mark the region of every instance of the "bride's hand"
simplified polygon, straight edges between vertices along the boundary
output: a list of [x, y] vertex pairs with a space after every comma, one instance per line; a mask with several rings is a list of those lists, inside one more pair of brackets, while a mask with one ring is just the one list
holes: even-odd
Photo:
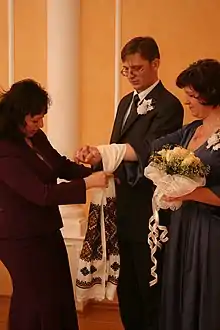
[[84, 163], [92, 165], [94, 165], [98, 164], [101, 160], [101, 155], [99, 152], [98, 148], [90, 146], [85, 146], [81, 148], [76, 152], [74, 159], [76, 163]]

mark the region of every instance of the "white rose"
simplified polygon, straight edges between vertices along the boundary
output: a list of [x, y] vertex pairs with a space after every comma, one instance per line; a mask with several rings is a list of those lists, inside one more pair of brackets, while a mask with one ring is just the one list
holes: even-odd
[[217, 143], [217, 144], [213, 146], [213, 150], [215, 150], [215, 151], [219, 149], [220, 147], [220, 143]]
[[148, 112], [153, 110], [154, 108], [153, 104], [152, 103], [152, 99], [148, 99], [146, 100], [144, 99], [142, 103], [138, 105], [137, 112], [140, 115], [144, 115]]
[[213, 150], [217, 150], [219, 149], [220, 137], [220, 132], [219, 130], [215, 133], [208, 139], [206, 148], [208, 149], [212, 147]]
[[173, 153], [176, 157], [181, 158], [185, 158], [189, 153], [190, 155], [190, 151], [184, 148], [180, 147], [176, 147], [173, 149]]
[[190, 153], [182, 162], [181, 164], [184, 165], [198, 164], [200, 163], [200, 159], [197, 157], [192, 153]]
[[162, 158], [166, 158], [166, 156], [167, 150], [165, 149], [163, 149], [159, 151], [158, 154], [162, 156]]
[[173, 150], [167, 150], [166, 153], [166, 161], [169, 162], [174, 158], [175, 158], [175, 155], [173, 154]]

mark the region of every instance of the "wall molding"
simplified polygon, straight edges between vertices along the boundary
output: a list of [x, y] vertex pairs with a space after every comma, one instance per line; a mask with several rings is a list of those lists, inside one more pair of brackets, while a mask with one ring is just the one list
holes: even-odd
[[8, 0], [8, 82], [9, 88], [14, 82], [14, 0]]
[[115, 0], [115, 64], [114, 83], [114, 113], [116, 114], [118, 104], [120, 100], [120, 67], [121, 63], [120, 62], [121, 42], [121, 1], [123, 0]]

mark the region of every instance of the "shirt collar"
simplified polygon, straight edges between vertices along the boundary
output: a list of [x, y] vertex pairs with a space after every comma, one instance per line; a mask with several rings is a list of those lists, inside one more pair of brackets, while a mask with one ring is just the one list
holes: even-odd
[[138, 94], [140, 100], [139, 103], [141, 103], [146, 97], [157, 85], [160, 81], [158, 79], [157, 81], [145, 90], [139, 93], [135, 90], [133, 95], [133, 99], [135, 95]]

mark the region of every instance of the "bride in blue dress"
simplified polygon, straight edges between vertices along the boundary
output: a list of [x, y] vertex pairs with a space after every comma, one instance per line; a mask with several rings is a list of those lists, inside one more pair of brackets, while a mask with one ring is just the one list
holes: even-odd
[[[169, 229], [169, 240], [166, 245], [163, 275], [160, 326], [160, 330], [220, 330], [220, 193], [220, 61], [205, 59], [192, 64], [177, 77], [177, 86], [184, 90], [186, 98], [185, 102], [194, 117], [198, 119], [172, 134], [168, 135], [153, 142], [148, 140], [141, 145], [126, 145], [126, 150], [124, 161], [139, 161], [140, 167], [134, 182], [138, 181], [138, 176], [143, 174], [143, 169], [148, 163], [150, 154], [155, 150], [160, 150], [165, 144], [180, 145], [191, 150], [201, 159], [203, 163], [210, 166], [210, 172], [207, 178], [205, 187], [200, 187], [190, 194], [178, 199], [183, 202], [181, 208], [176, 211], [172, 212], [171, 221]], [[78, 154], [79, 160], [93, 163], [100, 162], [100, 155], [96, 147], [88, 147]], [[168, 196], [164, 196], [168, 201], [172, 199]]]
[[[134, 160], [137, 156], [145, 166], [150, 154], [154, 150], [160, 150], [166, 144], [180, 145], [191, 150], [206, 164], [210, 166], [210, 172], [207, 178], [205, 187], [197, 188], [194, 192], [179, 199], [184, 202], [179, 210], [172, 213], [169, 231], [169, 240], [166, 246], [166, 251], [164, 263], [160, 326], [160, 330], [220, 330], [220, 324], [220, 192], [220, 62], [208, 59], [199, 61], [191, 65], [177, 77], [177, 86], [185, 90], [186, 103], [194, 117], [199, 119], [186, 126], [174, 133], [157, 140], [151, 144], [147, 140], [143, 146], [132, 146], [128, 145], [125, 160]], [[164, 196], [168, 201], [174, 199]]]

